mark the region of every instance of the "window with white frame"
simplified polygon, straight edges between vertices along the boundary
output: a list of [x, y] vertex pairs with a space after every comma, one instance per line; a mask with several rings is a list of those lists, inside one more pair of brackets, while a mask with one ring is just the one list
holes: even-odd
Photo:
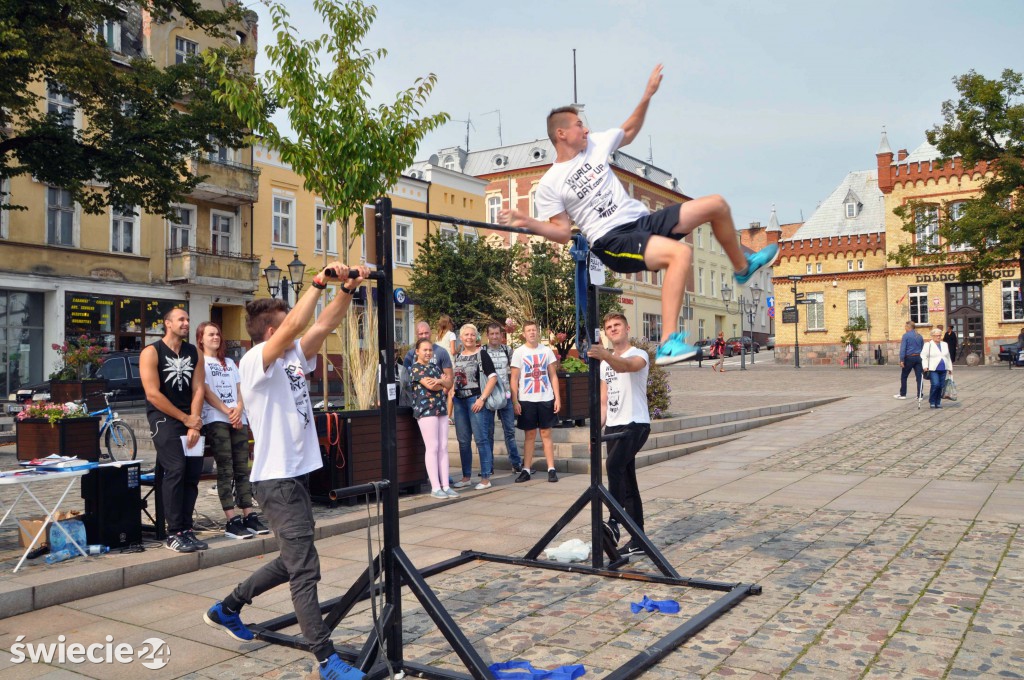
[[[947, 205], [947, 211], [948, 219], [952, 222], [958, 221], [964, 214], [966, 207], [966, 201], [957, 201]], [[953, 252], [962, 252], [972, 250], [972, 247], [966, 243], [949, 243], [949, 250]]]
[[173, 211], [173, 218], [169, 224], [170, 233], [169, 248], [173, 250], [186, 249], [195, 245], [196, 208], [192, 206], [174, 206]]
[[[726, 275], [723, 271], [721, 274], [720, 272], [719, 290], [724, 290], [726, 285]], [[730, 296], [730, 301], [734, 299], [733, 295], [735, 294], [735, 290]]]
[[208, 153], [207, 157], [210, 162], [219, 163], [227, 163], [234, 160], [234, 150], [222, 144], [215, 138], [211, 135], [209, 139], [213, 145], [213, 149]]
[[72, 198], [71, 192], [61, 188], [50, 186], [47, 191], [47, 244], [52, 245], [75, 246], [75, 228], [76, 206]]
[[823, 266], [822, 263], [818, 262], [817, 264], [816, 262], [816, 273], [822, 273]]
[[326, 244], [327, 253], [337, 253], [336, 226], [334, 222], [328, 222], [327, 218], [328, 210], [325, 206], [319, 204], [315, 206], [314, 225], [314, 248], [315, 252], [323, 252]]
[[292, 224], [294, 206], [294, 201], [288, 198], [276, 196], [273, 199], [273, 216], [272, 243], [276, 245], [295, 246]]
[[698, 319], [698, 339], [702, 339], [706, 337], [705, 328], [705, 319]]
[[538, 208], [536, 200], [537, 187], [533, 187], [529, 193], [529, 198], [530, 214], [532, 218], [537, 219], [538, 217]]
[[117, 52], [121, 52], [121, 21], [106, 19], [97, 28], [97, 32], [99, 39], [103, 41], [111, 51]]
[[175, 64], [182, 64], [198, 53], [198, 44], [195, 42], [182, 37], [175, 37]]
[[705, 291], [704, 284], [704, 270], [701, 266], [698, 270], [697, 284], [698, 286], [698, 294], [704, 295]]
[[1020, 279], [1015, 280], [1004, 280], [1001, 282], [1002, 288], [1002, 321], [1024, 321], [1024, 301], [1022, 301], [1020, 286]]
[[845, 203], [846, 218], [853, 218], [857, 216], [857, 203], [852, 201]]
[[685, 333], [685, 325], [686, 317], [685, 313], [678, 317], [677, 327], [676, 331], [680, 333]]
[[396, 344], [406, 344], [410, 341], [407, 330], [408, 326], [408, 314], [405, 308], [394, 308], [394, 339]]
[[811, 263], [807, 263], [806, 266], [806, 274], [812, 274], [813, 272], [813, 268], [812, 270], [813, 265]]
[[455, 170], [455, 160], [453, 155], [449, 155], [444, 158], [442, 166], [446, 169], [451, 170]]
[[936, 251], [939, 247], [938, 234], [938, 211], [936, 206], [924, 206], [917, 209], [915, 217], [916, 241], [921, 252], [928, 253]]
[[498, 218], [502, 203], [502, 197], [499, 195], [492, 195], [487, 198], [487, 221], [492, 224], [497, 224]]
[[807, 311], [807, 330], [825, 330], [824, 313], [824, 294], [821, 292], [807, 292], [804, 298], [814, 302], [805, 304]]
[[715, 271], [709, 271], [709, 294], [712, 298], [717, 296], [715, 281]]
[[865, 322], [867, 318], [866, 297], [866, 290], [850, 290], [848, 293], [848, 319], [849, 325], [855, 325], [862, 318]]
[[909, 289], [910, 320], [915, 324], [929, 324], [928, 298], [928, 285], [911, 285]]
[[70, 126], [74, 124], [75, 112], [75, 104], [74, 99], [67, 94], [63, 92], [54, 84], [50, 83], [47, 87], [47, 112], [59, 115], [62, 124]]
[[662, 318], [660, 314], [656, 314], [644, 313], [642, 322], [643, 328], [643, 337], [655, 342], [660, 341], [662, 332]]
[[413, 224], [410, 222], [403, 222], [395, 221], [395, 246], [394, 257], [396, 264], [409, 265], [412, 263], [413, 240]]
[[139, 217], [133, 209], [118, 209], [111, 206], [111, 252], [130, 253], [139, 253]]
[[231, 213], [219, 211], [211, 211], [211, 250], [215, 253], [231, 253], [239, 249], [236, 247], [235, 220], [235, 215]]
[[703, 227], [698, 227], [696, 230], [696, 244], [698, 248], [703, 249]]
[[857, 266], [858, 270], [864, 270], [864, 260], [860, 258], [857, 262]]
[[847, 263], [848, 267], [848, 271], [853, 271], [854, 269], [854, 264], [853, 260], [848, 260]]
[[457, 240], [458, 236], [458, 230], [453, 226], [449, 224], [443, 224], [440, 228], [440, 235], [442, 239]]

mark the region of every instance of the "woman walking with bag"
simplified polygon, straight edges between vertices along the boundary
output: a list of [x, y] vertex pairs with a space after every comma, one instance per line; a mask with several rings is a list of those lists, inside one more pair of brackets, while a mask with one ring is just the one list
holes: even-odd
[[724, 362], [726, 350], [726, 346], [724, 338], [724, 332], [720, 331], [718, 334], [716, 339], [711, 348], [711, 358], [717, 360], [712, 366], [713, 370], [723, 373], [725, 372], [724, 366]]
[[428, 337], [417, 341], [415, 348], [415, 359], [409, 370], [413, 412], [425, 443], [425, 464], [432, 489], [431, 496], [435, 498], [457, 498], [458, 494], [449, 487], [448, 424], [446, 405], [446, 392], [440, 368], [431, 362], [433, 355], [433, 344]]
[[931, 408], [942, 408], [941, 401], [947, 373], [951, 374], [953, 369], [949, 349], [947, 343], [942, 341], [942, 330], [934, 327], [931, 331], [931, 340], [927, 342], [922, 350], [921, 355], [924, 372], [930, 381], [929, 403]]

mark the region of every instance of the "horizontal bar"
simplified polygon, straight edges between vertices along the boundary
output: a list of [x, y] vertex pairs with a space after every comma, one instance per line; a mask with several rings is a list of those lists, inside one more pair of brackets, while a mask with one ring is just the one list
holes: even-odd
[[344, 487], [332, 490], [328, 494], [329, 498], [333, 501], [374, 493], [378, 489], [385, 489], [389, 488], [390, 484], [389, 480], [381, 480], [375, 483], [369, 483], [348, 487]]
[[516, 233], [528, 235], [535, 235], [530, 230], [523, 228], [500, 225], [479, 221], [460, 218], [452, 216], [432, 214], [406, 210], [393, 207], [392, 212], [393, 215], [430, 220], [458, 225], [467, 226], [511, 233]]
[[[384, 272], [375, 270], [370, 272], [369, 278], [373, 280], [382, 280], [386, 277]], [[331, 268], [332, 269], [325, 269], [324, 273], [326, 277], [333, 279], [339, 278], [335, 269]], [[359, 272], [354, 269], [350, 269], [345, 278], [352, 279], [359, 277]]]
[[623, 293], [622, 289], [604, 286], [595, 286], [599, 293], [615, 294], [617, 295]]

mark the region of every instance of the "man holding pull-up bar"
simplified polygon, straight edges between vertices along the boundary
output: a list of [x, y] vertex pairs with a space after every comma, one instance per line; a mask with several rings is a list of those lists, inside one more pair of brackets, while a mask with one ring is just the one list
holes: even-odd
[[737, 284], [745, 285], [756, 271], [771, 264], [777, 255], [778, 247], [771, 245], [746, 257], [741, 249], [728, 204], [718, 195], [707, 196], [659, 210], [652, 214], [644, 204], [628, 195], [612, 170], [609, 158], [614, 151], [633, 142], [642, 127], [651, 97], [657, 92], [662, 78], [662, 67], [659, 63], [652, 72], [639, 105], [620, 127], [592, 135], [582, 122], [575, 107], [567, 106], [553, 109], [547, 117], [547, 133], [556, 150], [555, 162], [542, 178], [536, 191], [535, 205], [538, 219], [516, 210], [501, 210], [498, 221], [503, 225], [521, 227], [558, 243], [568, 243], [571, 223], [578, 225], [596, 255], [612, 270], [621, 273], [665, 270], [662, 299], [663, 334], [656, 358], [657, 365], [671, 364], [695, 356], [697, 348], [684, 342], [684, 333], [671, 331], [681, 308], [685, 285], [692, 258], [692, 249], [681, 240], [699, 225], [710, 221], [714, 235], [734, 265]]
[[257, 571], [204, 614], [204, 621], [243, 642], [255, 637], [238, 615], [243, 606], [252, 603], [254, 597], [284, 583], [290, 583], [292, 600], [303, 637], [311, 644], [323, 680], [355, 680], [365, 676], [339, 659], [320, 611], [316, 585], [320, 578], [320, 565], [314, 542], [314, 522], [306, 475], [323, 466], [306, 378], [315, 368], [317, 355], [329, 333], [339, 325], [351, 303], [353, 293], [370, 273], [366, 266], [355, 268], [355, 276], [343, 282], [339, 292], [307, 331], [322, 290], [326, 289], [326, 278], [350, 275], [350, 267], [335, 261], [313, 278], [312, 285], [290, 311], [282, 300], [262, 298], [246, 304], [246, 327], [254, 346], [244, 355], [239, 365], [243, 401], [254, 439], [254, 453], [251, 477], [253, 492], [278, 541], [280, 555]]

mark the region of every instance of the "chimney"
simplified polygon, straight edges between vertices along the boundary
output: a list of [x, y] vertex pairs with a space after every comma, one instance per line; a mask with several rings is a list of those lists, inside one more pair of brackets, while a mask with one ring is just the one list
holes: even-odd
[[900, 149], [898, 152], [897, 160], [900, 161], [904, 160], [908, 157], [909, 153], [907, 149]]

